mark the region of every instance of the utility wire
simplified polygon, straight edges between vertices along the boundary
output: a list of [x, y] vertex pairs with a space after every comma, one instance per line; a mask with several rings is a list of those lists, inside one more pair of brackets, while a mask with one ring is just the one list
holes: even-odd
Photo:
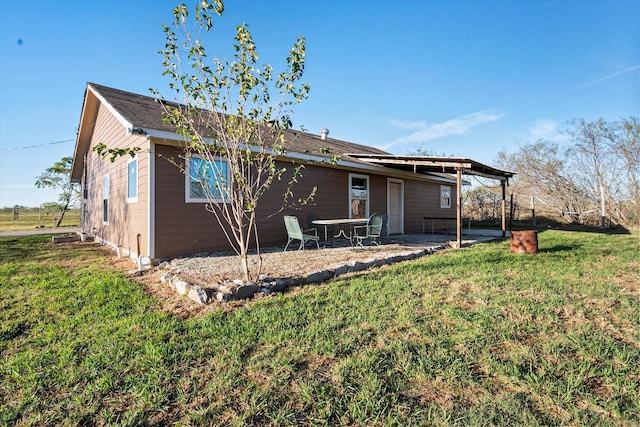
[[60, 141], [35, 145], [19, 147], [5, 148], [4, 147], [1, 151], [12, 151], [17, 150], [34, 148], [51, 145], [59, 144], [72, 141], [75, 141], [75, 138], [71, 138], [73, 139], [68, 139]]

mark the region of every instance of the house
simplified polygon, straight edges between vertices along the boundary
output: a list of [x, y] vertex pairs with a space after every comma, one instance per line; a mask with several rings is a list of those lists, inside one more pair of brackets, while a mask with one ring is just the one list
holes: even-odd
[[[88, 82], [85, 92], [71, 174], [72, 181], [82, 185], [81, 230], [121, 253], [146, 262], [203, 252], [227, 251], [230, 246], [213, 215], [206, 210], [206, 201], [193, 192], [189, 176], [183, 173], [169, 160], [184, 157], [175, 129], [162, 121], [162, 104], [152, 97], [136, 94]], [[304, 224], [307, 214], [322, 218], [346, 218], [367, 217], [375, 212], [388, 215], [388, 234], [422, 233], [424, 217], [456, 219], [456, 203], [459, 183], [454, 176], [427, 170], [425, 160], [411, 165], [412, 158], [393, 156], [375, 148], [330, 138], [326, 129], [319, 135], [287, 130], [293, 141], [280, 161], [304, 163], [303, 175], [294, 189], [297, 194], [307, 194], [316, 185], [317, 191], [313, 202], [296, 210], [280, 211], [285, 183], [276, 182], [261, 201], [257, 213], [261, 246], [279, 245], [287, 242], [282, 215], [296, 214]], [[140, 149], [135, 157], [123, 156], [112, 162], [92, 150], [98, 143], [111, 147]], [[340, 155], [337, 163], [326, 163], [328, 156]], [[451, 221], [439, 220], [438, 227], [455, 225]]]

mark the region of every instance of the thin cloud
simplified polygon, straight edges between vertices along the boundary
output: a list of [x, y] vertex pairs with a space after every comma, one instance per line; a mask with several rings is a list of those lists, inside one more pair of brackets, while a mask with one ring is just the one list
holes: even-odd
[[397, 127], [403, 129], [419, 129], [423, 128], [427, 125], [426, 122], [422, 121], [410, 121], [394, 119], [390, 119], [389, 122], [392, 126]]
[[532, 126], [529, 130], [532, 137], [536, 138], [540, 138], [556, 132], [558, 128], [558, 125], [556, 121], [548, 119], [539, 119], [534, 122], [533, 128]]
[[465, 134], [472, 128], [479, 126], [483, 124], [496, 121], [505, 116], [505, 114], [498, 113], [493, 110], [485, 110], [460, 116], [444, 122], [429, 125], [425, 122], [416, 121], [410, 122], [399, 120], [391, 120], [390, 123], [402, 129], [418, 129], [409, 135], [400, 138], [386, 145], [383, 149], [402, 144], [413, 143], [423, 143], [431, 140], [448, 136]]
[[575, 90], [579, 90], [611, 79], [617, 77], [621, 75], [640, 70], [640, 65], [635, 65], [608, 75], [594, 80], [586, 83], [575, 88]]
[[565, 142], [568, 138], [566, 134], [560, 130], [559, 125], [555, 120], [549, 119], [539, 119], [534, 122], [533, 126], [529, 128], [529, 133], [531, 137], [535, 140], [544, 139], [548, 141], [555, 142]]

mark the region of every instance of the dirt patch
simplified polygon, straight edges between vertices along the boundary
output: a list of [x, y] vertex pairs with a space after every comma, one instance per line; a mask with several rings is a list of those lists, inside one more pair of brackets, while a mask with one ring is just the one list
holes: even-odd
[[165, 284], [161, 283], [160, 277], [165, 270], [155, 268], [144, 272], [139, 276], [133, 274], [131, 278], [143, 286], [146, 292], [158, 302], [160, 310], [174, 315], [179, 318], [184, 319], [203, 315], [207, 313], [227, 309], [231, 309], [234, 305], [226, 304], [217, 304], [201, 305], [184, 296], [178, 294], [172, 289]]

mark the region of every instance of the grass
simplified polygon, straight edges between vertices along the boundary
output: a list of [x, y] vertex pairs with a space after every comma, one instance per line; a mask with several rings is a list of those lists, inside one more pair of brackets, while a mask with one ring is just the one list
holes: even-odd
[[550, 231], [539, 234], [540, 253], [534, 256], [510, 255], [505, 241], [445, 253], [255, 301], [186, 321], [160, 311], [158, 304], [141, 287], [110, 267], [109, 254], [92, 244], [49, 246], [47, 236], [0, 239], [0, 423], [10, 425], [140, 425], [436, 425], [639, 425], [640, 419], [640, 262], [638, 236]]
[[[44, 226], [44, 228], [52, 228], [55, 226], [57, 214], [45, 213], [39, 214], [35, 208], [30, 211], [19, 211], [18, 220], [14, 220], [14, 216], [13, 212], [6, 211], [0, 212], [0, 232], [5, 231], [13, 231], [32, 230], [37, 226]], [[60, 227], [80, 226], [80, 211], [76, 209], [66, 212]]]

